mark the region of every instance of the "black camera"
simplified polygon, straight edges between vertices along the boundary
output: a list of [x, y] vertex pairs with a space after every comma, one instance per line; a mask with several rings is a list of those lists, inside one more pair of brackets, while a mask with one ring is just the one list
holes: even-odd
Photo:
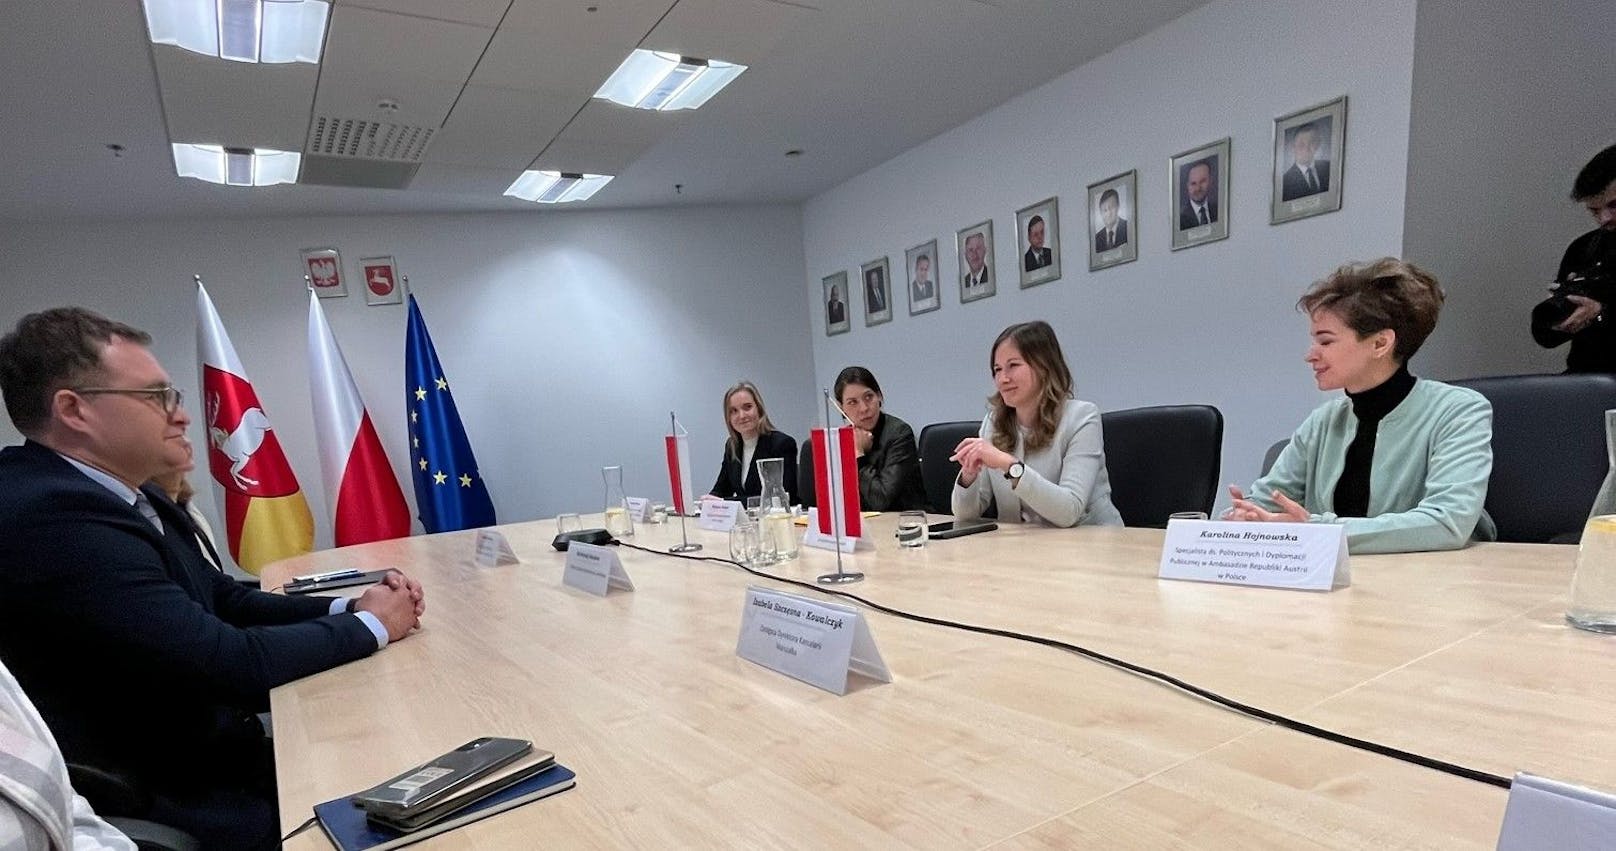
[[1542, 319], [1549, 325], [1558, 325], [1573, 313], [1578, 305], [1568, 297], [1579, 296], [1595, 300], [1608, 307], [1616, 303], [1616, 263], [1607, 252], [1590, 252], [1593, 256], [1591, 262], [1579, 269], [1569, 271], [1551, 287], [1549, 299], [1540, 307]]

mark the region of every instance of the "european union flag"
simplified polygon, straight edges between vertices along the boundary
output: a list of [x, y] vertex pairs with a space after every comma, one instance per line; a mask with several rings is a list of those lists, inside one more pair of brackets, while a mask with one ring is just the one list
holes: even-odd
[[495, 525], [495, 512], [424, 321], [413, 293], [409, 298], [405, 372], [413, 482], [420, 519], [428, 534]]

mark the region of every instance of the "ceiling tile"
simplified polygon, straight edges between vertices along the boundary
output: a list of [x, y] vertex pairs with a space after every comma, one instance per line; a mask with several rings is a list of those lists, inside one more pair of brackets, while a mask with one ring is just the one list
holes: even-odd
[[442, 0], [335, 0], [339, 6], [345, 8], [365, 8], [397, 14], [472, 24], [489, 28], [497, 26], [510, 4], [510, 0], [453, 0], [449, 3]]
[[332, 12], [321, 72], [321, 88], [331, 82], [339, 84], [351, 75], [365, 73], [373, 75], [404, 74], [420, 78], [465, 83], [487, 45], [493, 31], [489, 28], [401, 15], [339, 5]]
[[644, 40], [643, 45], [647, 49], [677, 53], [684, 56], [723, 60], [750, 66], [766, 61], [771, 50], [794, 28], [816, 12], [808, 8], [764, 0], [681, 0]]
[[318, 66], [304, 63], [252, 64], [224, 61], [170, 46], [154, 46], [154, 57], [171, 141], [299, 150], [307, 133], [310, 105], [318, 77]]
[[547, 146], [578, 109], [579, 99], [575, 96], [468, 85], [461, 94], [446, 125], [434, 138], [425, 156], [428, 162], [492, 166], [522, 170]]
[[[634, 0], [556, 3], [545, 0], [517, 0], [474, 75], [474, 84], [521, 89], [543, 89], [592, 95], [671, 6], [671, 0]], [[601, 9], [593, 14], [583, 10], [590, 4]]]

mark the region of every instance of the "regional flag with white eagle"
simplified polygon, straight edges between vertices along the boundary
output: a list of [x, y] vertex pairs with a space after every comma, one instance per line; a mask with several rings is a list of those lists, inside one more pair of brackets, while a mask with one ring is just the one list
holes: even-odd
[[309, 291], [308, 343], [311, 374], [310, 385], [316, 434], [327, 500], [333, 515], [334, 541], [338, 547], [409, 536], [411, 519], [404, 496], [343, 355], [327, 323], [317, 294]]
[[243, 569], [255, 575], [270, 562], [310, 552], [313, 548], [313, 523], [309, 508], [269, 420], [205, 289], [198, 281], [198, 352], [208, 437], [208, 465], [214, 479], [225, 491], [225, 518], [229, 553]]

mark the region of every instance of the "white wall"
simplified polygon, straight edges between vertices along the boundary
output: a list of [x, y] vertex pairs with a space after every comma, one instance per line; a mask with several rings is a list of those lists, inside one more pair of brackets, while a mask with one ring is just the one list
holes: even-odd
[[[868, 365], [882, 382], [889, 410], [914, 424], [981, 417], [989, 391], [988, 348], [1000, 329], [1013, 322], [1043, 317], [1056, 327], [1081, 396], [1107, 410], [1168, 403], [1214, 403], [1226, 416], [1223, 479], [1247, 483], [1256, 475], [1265, 447], [1288, 434], [1321, 399], [1303, 362], [1307, 331], [1293, 304], [1303, 288], [1342, 262], [1401, 251], [1415, 0], [1222, 2], [1203, 7], [814, 198], [804, 210], [804, 249], [816, 378], [825, 387], [843, 365]], [[1269, 225], [1272, 118], [1344, 94], [1350, 96], [1343, 210], [1277, 227]], [[845, 269], [857, 281], [857, 265], [886, 254], [899, 282], [906, 247], [939, 238], [944, 301], [940, 311], [910, 318], [900, 283], [892, 323], [865, 329], [860, 298], [853, 300], [853, 331], [827, 339], [820, 299], [820, 277]], [[1167, 160], [1170, 155], [1227, 136], [1233, 137], [1231, 238], [1179, 252], [1170, 252]], [[1137, 168], [1144, 215], [1134, 226], [1142, 249], [1137, 262], [1096, 273], [1086, 271], [1086, 184]], [[1015, 210], [1051, 195], [1060, 196], [1064, 277], [1026, 291], [1016, 289]], [[985, 301], [959, 304], [953, 234], [991, 215], [995, 224], [998, 295]]]
[[[197, 397], [193, 272], [202, 275], [296, 471], [317, 521], [317, 546], [330, 546], [330, 525], [312, 433], [306, 353], [306, 297], [301, 279], [299, 248], [335, 245], [350, 276], [362, 255], [394, 254], [421, 305], [501, 521], [527, 520], [567, 510], [599, 511], [603, 494], [600, 465], [625, 464], [628, 493], [667, 499], [662, 439], [672, 409], [690, 430], [697, 488], [706, 488], [718, 465], [723, 435], [721, 392], [739, 377], [751, 377], [764, 390], [777, 426], [801, 436], [813, 413], [801, 288], [800, 217], [796, 208], [771, 206], [589, 213], [547, 213], [25, 226], [0, 228], [0, 325], [8, 329], [26, 312], [63, 304], [81, 304], [152, 332], [155, 352], [188, 396], [194, 444], [205, 445]], [[355, 285], [350, 297], [324, 301], [325, 310], [413, 508], [405, 444], [403, 368], [405, 307], [368, 307]], [[18, 440], [8, 421], [0, 426], [0, 443]]]
[[1594, 153], [1616, 141], [1616, 88], [1608, 84], [1612, 8], [1608, 0], [1551, 0], [1528, 4], [1496, 0], [1422, 0], [1418, 8], [1404, 249], [1409, 258], [1428, 266], [1449, 291], [1442, 332], [1420, 357], [1432, 375], [1460, 376], [1561, 371], [1567, 349], [1543, 350], [1529, 336], [1529, 311], [1543, 297], [1568, 242], [1594, 226], [1582, 207], [1568, 198], [1574, 176]]

